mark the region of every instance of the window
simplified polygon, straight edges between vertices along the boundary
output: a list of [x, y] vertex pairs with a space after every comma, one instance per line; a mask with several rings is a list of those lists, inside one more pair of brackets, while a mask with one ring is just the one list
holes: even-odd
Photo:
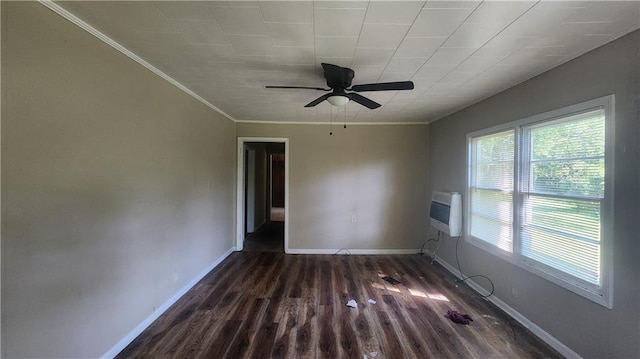
[[612, 204], [611, 187], [612, 152], [613, 96], [608, 96], [468, 135], [468, 179], [466, 215], [467, 240], [518, 265], [607, 307], [611, 308], [611, 243]]
[[478, 238], [507, 252], [512, 252], [513, 230], [513, 210], [514, 158], [515, 130], [510, 130], [473, 138], [471, 146], [471, 184], [469, 190], [471, 201], [471, 207], [469, 233]]

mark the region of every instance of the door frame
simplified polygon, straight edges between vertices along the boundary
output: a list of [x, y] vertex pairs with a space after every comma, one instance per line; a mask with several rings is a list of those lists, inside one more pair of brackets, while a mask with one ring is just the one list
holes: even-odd
[[236, 191], [237, 195], [236, 204], [236, 237], [235, 250], [239, 251], [243, 250], [243, 245], [245, 234], [245, 198], [246, 196], [244, 183], [246, 175], [244, 147], [246, 143], [252, 142], [265, 143], [284, 143], [285, 147], [285, 200], [284, 249], [285, 253], [289, 253], [289, 160], [289, 138], [257, 137], [238, 137], [237, 152], [237, 176]]

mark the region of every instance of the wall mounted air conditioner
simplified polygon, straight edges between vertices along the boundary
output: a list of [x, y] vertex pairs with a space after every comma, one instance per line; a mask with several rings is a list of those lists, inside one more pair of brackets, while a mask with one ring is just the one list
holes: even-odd
[[457, 237], [462, 235], [462, 201], [460, 193], [454, 192], [442, 192], [434, 191], [432, 194], [432, 199], [430, 209], [430, 220], [431, 226], [447, 234], [452, 237]]

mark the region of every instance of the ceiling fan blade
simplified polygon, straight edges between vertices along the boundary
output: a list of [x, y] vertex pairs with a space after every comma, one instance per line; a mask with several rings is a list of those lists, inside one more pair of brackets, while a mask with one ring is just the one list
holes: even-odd
[[368, 84], [354, 85], [350, 90], [358, 92], [375, 91], [398, 90], [410, 90], [414, 89], [414, 85], [412, 81], [402, 81], [400, 82], [396, 82], [376, 83]]
[[271, 86], [267, 85], [266, 88], [270, 88], [289, 89], [309, 89], [325, 91], [330, 91], [330, 89], [321, 88], [317, 87], [313, 87], [297, 86]]
[[313, 107], [325, 100], [332, 95], [331, 92], [330, 94], [326, 94], [318, 98], [303, 107]]
[[381, 107], [381, 104], [380, 104], [361, 95], [356, 93], [349, 93], [346, 95], [350, 98], [349, 99], [362, 105], [370, 109], [375, 109]]

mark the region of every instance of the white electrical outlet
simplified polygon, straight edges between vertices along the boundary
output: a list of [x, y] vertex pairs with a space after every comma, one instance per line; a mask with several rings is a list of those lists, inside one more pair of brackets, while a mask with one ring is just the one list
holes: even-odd
[[351, 217], [351, 222], [354, 223], [357, 221], [357, 218], [355, 214], [352, 214]]
[[511, 291], [511, 295], [515, 298], [518, 298], [518, 291], [517, 287], [512, 287]]

